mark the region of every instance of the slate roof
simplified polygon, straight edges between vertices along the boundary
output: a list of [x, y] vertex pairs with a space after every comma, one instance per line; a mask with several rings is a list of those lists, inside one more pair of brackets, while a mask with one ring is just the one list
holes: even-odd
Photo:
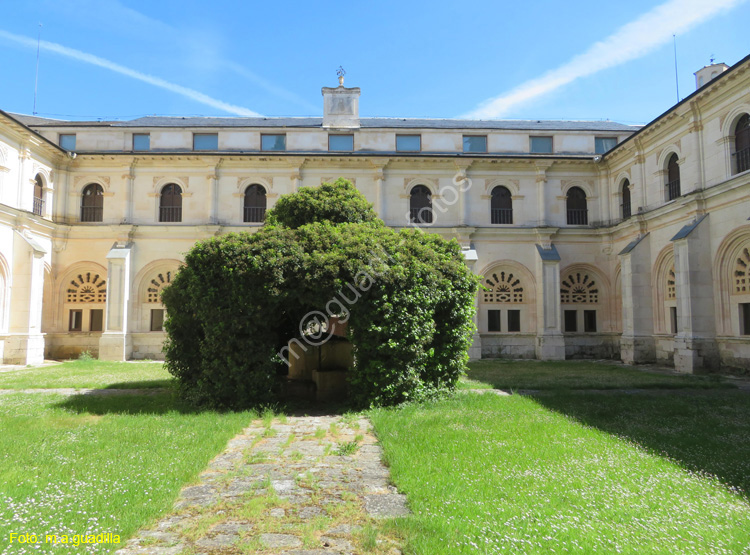
[[[322, 118], [318, 117], [174, 117], [148, 116], [126, 121], [74, 121], [58, 120], [18, 114], [11, 115], [28, 126], [39, 127], [132, 127], [141, 128], [156, 127], [179, 128], [194, 128], [198, 127], [213, 128], [239, 127], [248, 128], [322, 128]], [[609, 121], [514, 120], [474, 120], [450, 119], [387, 118], [360, 118], [361, 128], [424, 129], [458, 129], [539, 131], [607, 131], [632, 133], [638, 130], [641, 126], [632, 126]]]

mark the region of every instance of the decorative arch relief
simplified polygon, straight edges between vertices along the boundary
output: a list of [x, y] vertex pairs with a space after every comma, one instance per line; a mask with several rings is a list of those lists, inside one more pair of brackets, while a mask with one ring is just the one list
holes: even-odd
[[146, 292], [146, 303], [161, 303], [160, 295], [164, 287], [170, 284], [174, 272], [170, 271], [163, 272], [160, 272], [150, 280]]
[[750, 273], [749, 269], [750, 265], [750, 251], [746, 245], [740, 252], [735, 261], [733, 274], [734, 282], [734, 294], [750, 293]]
[[598, 303], [599, 297], [599, 291], [596, 287], [596, 281], [585, 272], [576, 272], [568, 275], [565, 279], [561, 280], [561, 303], [567, 304], [578, 303], [586, 303], [593, 304]]
[[66, 291], [66, 302], [73, 303], [102, 303], [106, 302], [106, 280], [102, 279], [99, 274], [92, 272], [87, 272], [79, 274], [72, 279]]
[[484, 280], [485, 284], [490, 290], [483, 293], [483, 302], [490, 303], [524, 303], [524, 288], [520, 279], [511, 272], [500, 271], [494, 273], [488, 278]]

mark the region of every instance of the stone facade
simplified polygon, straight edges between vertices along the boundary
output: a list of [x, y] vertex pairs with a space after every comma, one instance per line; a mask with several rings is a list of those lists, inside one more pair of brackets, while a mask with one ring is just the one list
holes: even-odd
[[[750, 226], [747, 208], [750, 185], [744, 127], [750, 113], [750, 57], [725, 70], [645, 127], [603, 122], [498, 121], [359, 118], [359, 88], [324, 88], [324, 118], [144, 118], [121, 122], [66, 122], [0, 112], [0, 346], [4, 363], [33, 364], [47, 357], [72, 357], [85, 350], [106, 359], [157, 358], [161, 356], [163, 309], [158, 295], [179, 268], [184, 255], [196, 241], [227, 232], [256, 230], [280, 195], [340, 177], [351, 179], [389, 226], [416, 226], [458, 241], [465, 248], [466, 260], [488, 288], [477, 296], [477, 330], [471, 356], [555, 359], [582, 357], [619, 358], [632, 363], [660, 361], [687, 372], [750, 367]], [[62, 135], [74, 136], [75, 150], [59, 148]]]

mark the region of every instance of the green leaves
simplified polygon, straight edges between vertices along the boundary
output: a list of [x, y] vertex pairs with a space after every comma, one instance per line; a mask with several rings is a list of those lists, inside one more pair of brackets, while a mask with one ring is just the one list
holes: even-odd
[[332, 317], [337, 310], [349, 315], [349, 339], [353, 342], [356, 362], [350, 377], [350, 398], [360, 406], [390, 405], [420, 399], [455, 386], [464, 367], [473, 330], [474, 298], [478, 281], [464, 264], [459, 244], [413, 230], [393, 231], [376, 218], [371, 206], [348, 181], [341, 180], [282, 197], [270, 214], [268, 224], [255, 233], [231, 234], [197, 243], [186, 257], [186, 264], [162, 295], [169, 317], [165, 327], [169, 337], [165, 348], [168, 370], [179, 379], [183, 396], [199, 404], [220, 408], [239, 408], [276, 401], [279, 374], [286, 374], [286, 368], [278, 364], [280, 350], [292, 339], [300, 340], [300, 321], [310, 311], [320, 311]]

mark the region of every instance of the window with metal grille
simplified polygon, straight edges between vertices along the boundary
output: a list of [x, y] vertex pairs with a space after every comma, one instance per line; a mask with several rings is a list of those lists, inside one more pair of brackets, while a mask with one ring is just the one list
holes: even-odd
[[38, 173], [35, 178], [34, 190], [33, 205], [33, 213], [42, 217], [44, 209], [44, 198], [43, 200], [44, 182], [42, 176]]
[[667, 182], [666, 186], [667, 190], [667, 200], [670, 201], [675, 199], [681, 196], [680, 181], [680, 173], [678, 161], [678, 157], [676, 154], [672, 154], [667, 165]]
[[622, 217], [625, 221], [630, 218], [632, 214], [631, 207], [631, 203], [630, 184], [628, 180], [624, 180], [621, 188], [622, 196]]
[[264, 221], [267, 204], [267, 199], [266, 190], [261, 185], [253, 184], [246, 188], [244, 196], [243, 217], [243, 222], [262, 222]]
[[488, 310], [488, 332], [501, 332], [501, 310]]
[[573, 187], [568, 190], [566, 202], [567, 216], [567, 225], [588, 225], [588, 215], [586, 194], [580, 187]]
[[423, 185], [418, 185], [412, 188], [410, 196], [410, 218], [412, 223], [418, 223], [429, 224], [433, 222], [432, 202], [430, 189]]
[[182, 218], [182, 191], [180, 186], [176, 184], [168, 184], [162, 188], [160, 197], [159, 218], [159, 222], [181, 222]]
[[81, 222], [103, 222], [103, 188], [98, 184], [88, 184], [83, 190], [81, 204]]
[[735, 154], [734, 152], [736, 173], [740, 173], [750, 169], [750, 115], [745, 114], [739, 120], [735, 128]]
[[493, 188], [491, 195], [491, 224], [512, 224], [513, 222], [512, 200], [510, 191], [505, 186], [498, 186]]

